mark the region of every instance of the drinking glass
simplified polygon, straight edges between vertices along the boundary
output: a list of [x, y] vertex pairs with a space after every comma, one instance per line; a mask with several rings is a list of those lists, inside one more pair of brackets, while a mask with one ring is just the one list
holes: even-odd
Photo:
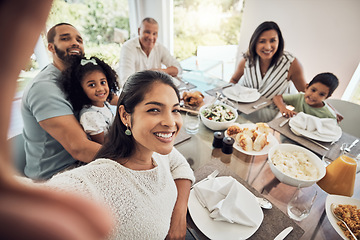
[[290, 201], [287, 206], [287, 212], [290, 218], [291, 218], [297, 221], [301, 221], [307, 217], [310, 213], [310, 211], [317, 195], [317, 191], [315, 187], [313, 186], [302, 188], [299, 186], [296, 190]]
[[187, 133], [191, 134], [195, 134], [198, 132], [200, 124], [200, 117], [198, 113], [192, 112], [187, 112], [185, 118], [185, 129]]

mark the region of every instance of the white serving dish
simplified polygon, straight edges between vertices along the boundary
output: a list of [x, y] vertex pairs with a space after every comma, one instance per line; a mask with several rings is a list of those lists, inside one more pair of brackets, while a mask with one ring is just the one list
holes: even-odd
[[[307, 187], [312, 185], [324, 177], [326, 173], [326, 169], [324, 164], [320, 158], [312, 152], [300, 146], [299, 146], [292, 144], [280, 144], [274, 146], [269, 150], [268, 157], [268, 164], [269, 164], [272, 171], [276, 178], [283, 183], [293, 186], [298, 187]], [[319, 174], [317, 178], [310, 180], [302, 180], [288, 175], [284, 173], [278, 168], [273, 164], [272, 157], [274, 153], [277, 149], [284, 151], [301, 151], [307, 154], [312, 164], [318, 168]]]
[[231, 126], [236, 120], [238, 117], [238, 113], [236, 109], [228, 105], [221, 103], [215, 103], [215, 105], [222, 105], [230, 109], [234, 113], [235, 117], [235, 118], [229, 121], [223, 122], [218, 122], [210, 120], [203, 116], [203, 110], [207, 107], [211, 105], [209, 104], [204, 105], [200, 108], [199, 112], [201, 119], [204, 125], [210, 129], [214, 131], [219, 130], [224, 130]]

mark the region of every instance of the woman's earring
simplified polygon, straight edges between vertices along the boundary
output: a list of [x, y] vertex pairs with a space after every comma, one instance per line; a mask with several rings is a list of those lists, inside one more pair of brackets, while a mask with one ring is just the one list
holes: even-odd
[[125, 133], [128, 137], [129, 136], [132, 134], [130, 129], [129, 128], [127, 123], [126, 125], [127, 129], [126, 128]]

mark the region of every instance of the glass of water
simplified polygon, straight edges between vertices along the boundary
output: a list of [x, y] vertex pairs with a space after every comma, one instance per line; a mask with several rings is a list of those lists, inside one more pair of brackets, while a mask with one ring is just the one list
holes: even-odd
[[301, 221], [306, 218], [309, 214], [314, 202], [317, 195], [317, 191], [315, 187], [312, 186], [303, 188], [298, 187], [295, 192], [287, 206], [287, 212], [289, 216], [289, 217], [297, 221]]
[[195, 134], [199, 131], [200, 121], [200, 117], [198, 113], [194, 112], [187, 112], [185, 118], [185, 129], [187, 133], [191, 134]]

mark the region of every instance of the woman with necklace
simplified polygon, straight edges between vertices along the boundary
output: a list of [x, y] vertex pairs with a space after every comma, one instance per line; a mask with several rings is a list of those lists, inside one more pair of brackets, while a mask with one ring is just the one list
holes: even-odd
[[257, 27], [250, 40], [248, 51], [244, 54], [244, 58], [240, 62], [235, 72], [230, 80], [233, 83], [238, 83], [246, 87], [258, 89], [261, 95], [270, 98], [283, 93], [293, 93], [297, 91], [305, 91], [306, 84], [302, 68], [298, 60], [291, 54], [285, 51], [284, 50], [284, 41], [280, 29], [276, 23], [270, 21], [268, 22], [264, 22]]
[[54, 176], [46, 185], [69, 191], [79, 192], [91, 199], [99, 201], [107, 205], [113, 214], [116, 222], [110, 239], [184, 239], [186, 232], [186, 220], [187, 204], [191, 185], [194, 180], [194, 175], [185, 158], [173, 147], [175, 138], [179, 132], [182, 125], [182, 119], [179, 108], [179, 93], [172, 81], [170, 76], [164, 73], [153, 71], [142, 71], [134, 74], [126, 81], [118, 101], [116, 116], [105, 143], [96, 156], [96, 160], [84, 166]]

